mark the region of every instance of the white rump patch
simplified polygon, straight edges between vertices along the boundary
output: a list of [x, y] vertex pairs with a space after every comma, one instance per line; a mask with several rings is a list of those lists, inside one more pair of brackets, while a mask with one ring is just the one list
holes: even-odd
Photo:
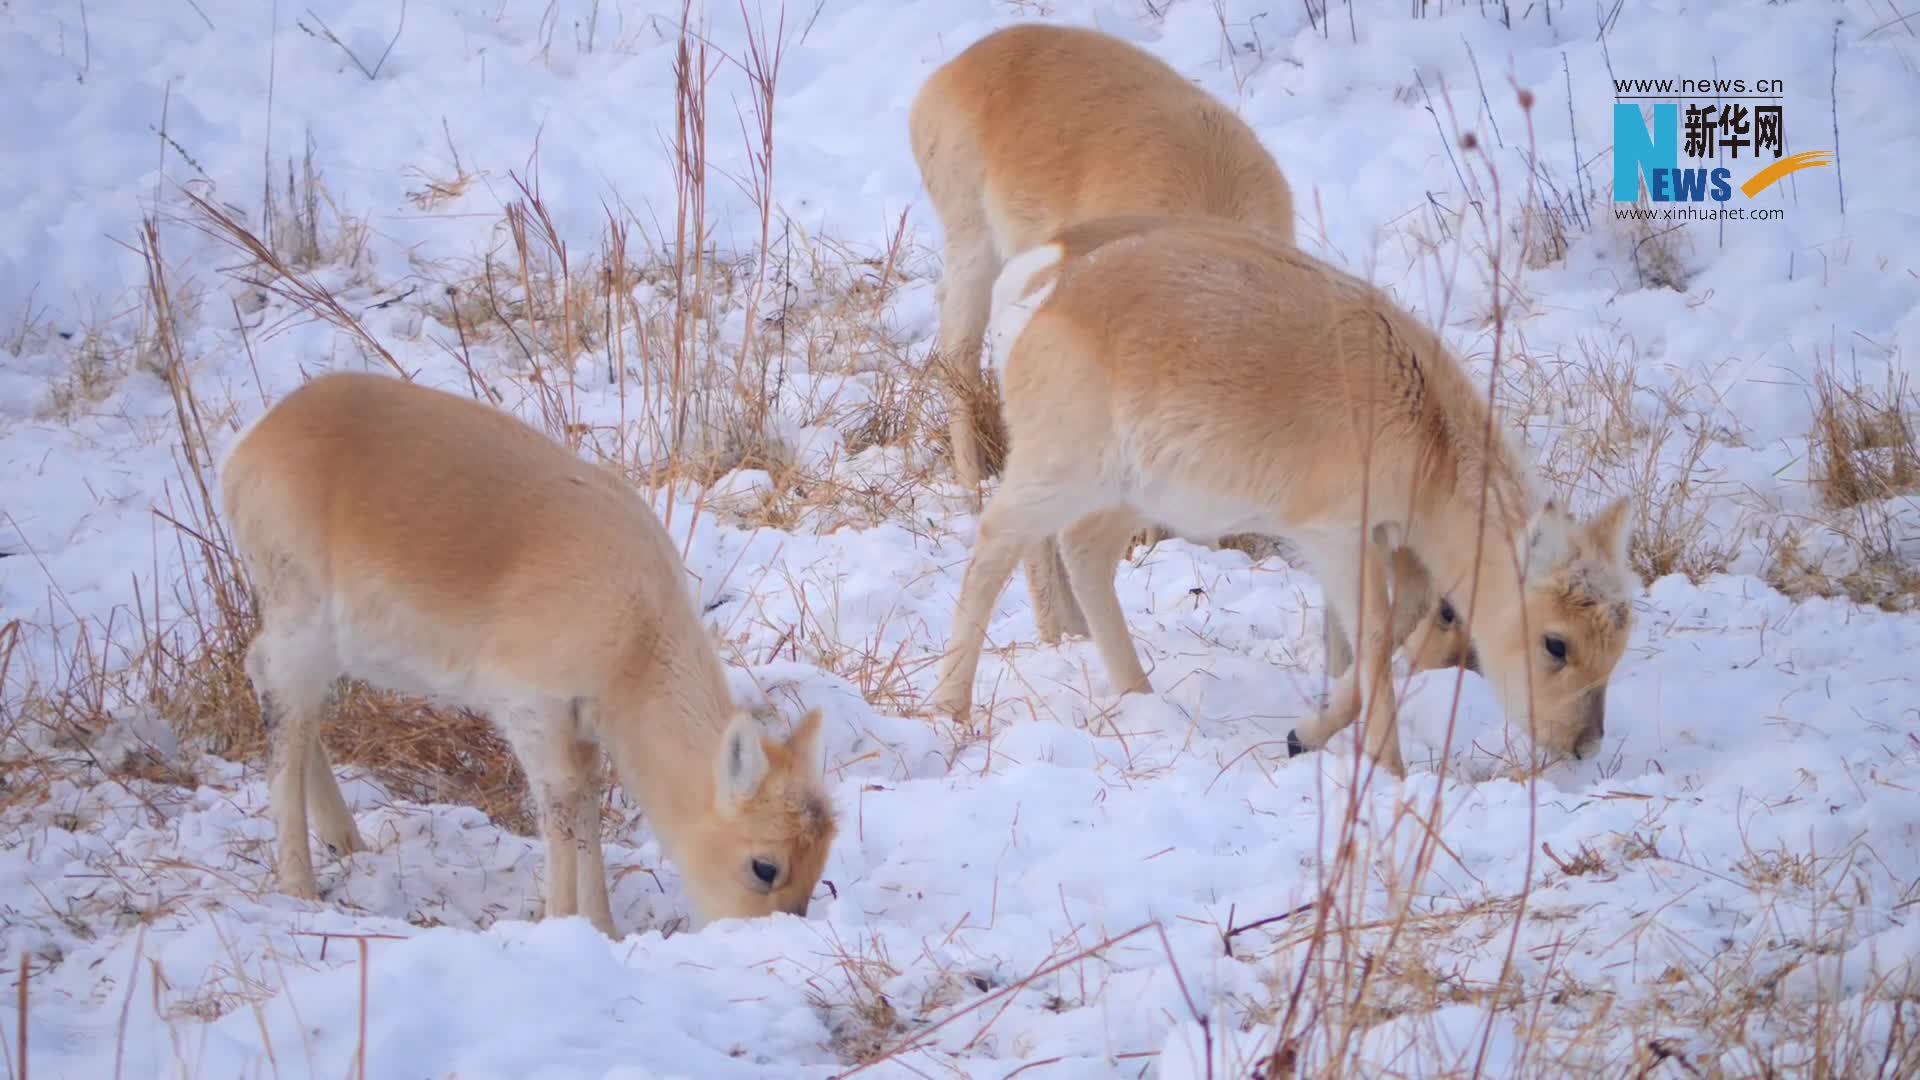
[[1034, 275], [1054, 269], [1065, 255], [1061, 244], [1049, 243], [1024, 251], [1007, 262], [997, 277], [992, 290], [991, 313], [988, 331], [988, 350], [991, 364], [997, 376], [1004, 378], [1006, 363], [1014, 345], [1036, 311], [1051, 295], [1057, 283], [1057, 275], [1052, 277], [1042, 286], [1029, 292], [1028, 287]]

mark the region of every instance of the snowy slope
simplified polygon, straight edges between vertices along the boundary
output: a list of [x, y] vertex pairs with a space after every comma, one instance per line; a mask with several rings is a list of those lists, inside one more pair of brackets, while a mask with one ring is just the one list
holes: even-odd
[[[1170, 542], [1121, 572], [1120, 595], [1158, 692], [1116, 700], [1088, 642], [1039, 647], [1022, 586], [1002, 596], [975, 694], [995, 715], [991, 741], [970, 740], [904, 707], [930, 688], [974, 527], [950, 489], [918, 490], [888, 519], [835, 528], [820, 510], [755, 532], [714, 511], [674, 519], [747, 703], [825, 708], [841, 836], [810, 914], [666, 934], [686, 899], [645, 824], [630, 814], [607, 851], [622, 942], [604, 941], [579, 920], [539, 924], [540, 848], [464, 806], [409, 804], [362, 777], [345, 786], [374, 851], [320, 865], [324, 904], [272, 894], [262, 771], [183, 749], [199, 785], [101, 781], [72, 747], [16, 729], [5, 753], [45, 753], [77, 768], [7, 806], [0, 864], [0, 967], [32, 963], [27, 1042], [33, 1076], [347, 1076], [362, 1045], [367, 1077], [825, 1077], [916, 1033], [926, 1041], [865, 1076], [1193, 1077], [1236, 1076], [1314, 1018], [1286, 1013], [1309, 948], [1310, 913], [1224, 936], [1222, 931], [1306, 905], [1339, 855], [1342, 816], [1356, 813], [1362, 868], [1305, 983], [1309, 999], [1349, 1000], [1365, 972], [1366, 1033], [1338, 1051], [1368, 1075], [1594, 1075], [1639, 1067], [1804, 1075], [1814, 1048], [1859, 1053], [1869, 1076], [1913, 974], [1920, 699], [1902, 656], [1920, 645], [1920, 620], [1831, 599], [1789, 600], [1766, 583], [1770, 536], [1815, 511], [1807, 443], [1816, 370], [1910, 373], [1920, 341], [1920, 220], [1911, 202], [1920, 44], [1880, 3], [1626, 2], [1602, 35], [1581, 4], [1501, 18], [1489, 5], [1339, 7], [1231, 2], [831, 0], [788, 6], [773, 191], [795, 263], [880, 255], [903, 216], [917, 242], [879, 313], [880, 337], [917, 362], [930, 344], [938, 233], [905, 143], [905, 107], [931, 67], [993, 27], [1030, 16], [1098, 26], [1142, 43], [1242, 110], [1293, 182], [1307, 249], [1385, 284], [1478, 363], [1492, 350], [1485, 243], [1467, 189], [1515, 221], [1529, 186], [1597, 190], [1560, 257], [1527, 267], [1508, 345], [1538, 359], [1508, 377], [1528, 442], [1572, 478], [1575, 504], [1693, 476], [1702, 530], [1729, 553], [1723, 574], [1655, 580], [1610, 691], [1605, 753], [1529, 777], [1508, 767], [1497, 707], [1469, 676], [1445, 774], [1438, 771], [1454, 675], [1415, 676], [1403, 707], [1410, 780], [1349, 795], [1350, 737], [1293, 762], [1276, 743], [1320, 693], [1319, 585], [1282, 561]], [[180, 219], [183, 185], [258, 221], [265, 162], [279, 191], [310, 147], [332, 209], [366, 231], [316, 261], [316, 273], [418, 379], [467, 391], [437, 299], [491, 246], [516, 177], [530, 177], [576, 255], [596, 250], [610, 205], [629, 208], [638, 243], [672, 231], [675, 4], [657, 0], [393, 4], [98, 1], [0, 5], [0, 58], [11, 100], [0, 155], [0, 553], [0, 619], [30, 624], [5, 692], [57, 678], [80, 631], [177, 617], [186, 551], [152, 510], [180, 492], [173, 396], [141, 349], [139, 219], [156, 209], [194, 386], [217, 409], [210, 450], [309, 372], [373, 362], [344, 334], [226, 277], [237, 256]], [[1684, 288], [1643, 287], [1648, 245], [1609, 210], [1612, 78], [1715, 73], [1784, 78], [1791, 146], [1839, 149], [1839, 167], [1804, 171], [1761, 197], [1784, 221], [1690, 226], [1669, 240]], [[886, 352], [787, 360], [778, 423], [794, 455], [852, 486], [925, 476], [926, 452], [850, 449], [831, 417], [879, 394]], [[1595, 419], [1572, 390], [1599, 356], [1634, 376], [1634, 417], [1681, 416], [1712, 434], [1690, 460], [1687, 438], [1580, 467]], [[758, 243], [739, 122], [748, 80], [716, 55], [710, 123], [713, 244], [729, 252]], [[579, 415], [605, 423], [622, 408], [601, 364], [580, 365]], [[90, 751], [171, 739], [135, 701]], [[470, 355], [504, 389], [524, 367], [506, 341], [487, 339]], [[748, 34], [739, 5], [711, 5], [714, 48], [740, 56]], [[832, 273], [786, 266], [802, 303], [833, 293]], [[1411, 898], [1395, 891], [1429, 834], [1432, 868]], [[462, 171], [472, 182], [444, 201], [409, 196]], [[537, 422], [537, 403], [513, 389], [507, 404]], [[1459, 146], [1445, 100], [1480, 149]], [[1333, 1051], [1307, 1039], [1304, 1068]]]

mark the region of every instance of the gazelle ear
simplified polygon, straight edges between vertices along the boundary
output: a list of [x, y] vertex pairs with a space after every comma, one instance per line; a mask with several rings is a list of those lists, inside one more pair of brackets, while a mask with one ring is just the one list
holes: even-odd
[[790, 758], [800, 768], [804, 769], [810, 779], [817, 779], [823, 774], [824, 766], [823, 745], [821, 737], [823, 716], [820, 709], [816, 707], [807, 712], [797, 724], [787, 743]]
[[1631, 504], [1627, 498], [1620, 496], [1587, 523], [1588, 536], [1595, 547], [1599, 548], [1614, 565], [1624, 567], [1628, 564], [1632, 525]]
[[724, 733], [715, 767], [717, 809], [728, 815], [732, 814], [741, 802], [751, 797], [757, 790], [769, 771], [769, 763], [763, 742], [762, 728], [750, 714], [743, 712], [736, 714]]
[[1528, 580], [1545, 576], [1567, 559], [1572, 549], [1571, 521], [1555, 500], [1549, 500], [1532, 516], [1527, 529], [1527, 548], [1523, 562]]

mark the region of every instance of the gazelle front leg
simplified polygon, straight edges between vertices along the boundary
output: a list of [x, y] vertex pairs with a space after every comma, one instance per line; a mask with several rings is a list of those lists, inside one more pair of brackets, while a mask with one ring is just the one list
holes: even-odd
[[[580, 914], [582, 862], [600, 863], [598, 800], [589, 779], [597, 779], [597, 745], [582, 749], [583, 734], [572, 702], [544, 701], [507, 708], [496, 713], [496, 723], [508, 738], [526, 774], [544, 842], [546, 861], [545, 918], [560, 918]], [[611, 918], [588, 916], [604, 932], [611, 933]], [[599, 905], [605, 907], [604, 870], [602, 866]], [[587, 829], [589, 810], [593, 819], [591, 831]]]
[[1338, 680], [1347, 674], [1353, 662], [1352, 642], [1349, 632], [1340, 618], [1336, 608], [1331, 602], [1323, 603], [1323, 632], [1325, 640], [1325, 669], [1330, 680]]
[[1391, 606], [1386, 589], [1388, 569], [1387, 551], [1378, 543], [1368, 542], [1356, 548], [1349, 538], [1333, 536], [1302, 546], [1323, 584], [1329, 609], [1358, 636], [1353, 648], [1356, 664], [1334, 684], [1326, 708], [1288, 734], [1289, 756], [1320, 747], [1357, 717], [1362, 721], [1362, 746], [1368, 757], [1399, 778], [1406, 775], [1397, 732], [1397, 705], [1391, 679], [1391, 658], [1394, 644]]
[[571, 747], [578, 783], [571, 831], [576, 850], [576, 893], [579, 911], [598, 929], [610, 937], [617, 937], [611, 916], [608, 883], [600, 831], [602, 790], [599, 744], [577, 735]]

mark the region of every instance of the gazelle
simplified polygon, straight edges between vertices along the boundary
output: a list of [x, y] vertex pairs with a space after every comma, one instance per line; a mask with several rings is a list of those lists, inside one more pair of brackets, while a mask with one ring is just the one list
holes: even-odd
[[1113, 516], [1140, 515], [1194, 533], [1258, 532], [1288, 537], [1304, 553], [1343, 624], [1358, 633], [1355, 670], [1338, 681], [1326, 708], [1289, 734], [1290, 751], [1317, 747], [1364, 712], [1361, 744], [1372, 761], [1404, 777], [1388, 663], [1393, 635], [1384, 589], [1392, 547], [1406, 547], [1461, 606], [1478, 663], [1514, 723], [1548, 751], [1590, 755], [1604, 736], [1604, 694], [1631, 627], [1628, 505], [1620, 500], [1580, 522], [1536, 493], [1529, 464], [1493, 423], [1489, 406], [1436, 334], [1370, 286], [1293, 249], [1224, 223], [1168, 220], [1158, 225], [1089, 221], [1009, 260], [995, 283], [990, 349], [1004, 390], [1011, 448], [999, 488], [983, 512], [932, 705], [965, 716], [990, 610], [1020, 554], [1037, 538], [1060, 532], [1064, 560], [1115, 692], [1148, 689], [1113, 589]]
[[[1478, 673], [1478, 661], [1465, 627], [1449, 597], [1436, 595], [1430, 575], [1416, 557], [1405, 547], [1390, 545], [1387, 567], [1394, 645], [1405, 648], [1409, 670], [1418, 671], [1459, 666]], [[1328, 678], [1337, 679], [1345, 673], [1353, 662], [1351, 643], [1333, 605], [1324, 607]]]
[[[1019, 24], [986, 35], [933, 71], [917, 94], [908, 118], [913, 154], [945, 235], [938, 333], [952, 459], [958, 480], [977, 502], [981, 480], [999, 469], [1001, 421], [979, 362], [994, 280], [1009, 255], [1036, 246], [1073, 223], [1130, 214], [1181, 215], [1234, 221], [1291, 247], [1295, 239], [1293, 198], [1281, 170], [1250, 127], [1225, 105], [1150, 53], [1119, 38], [1096, 30], [1048, 24]], [[1087, 631], [1087, 622], [1065, 575], [1056, 540], [1047, 536], [1023, 556], [1040, 639], [1050, 643]], [[1464, 656], [1464, 636], [1457, 625], [1442, 618], [1418, 561], [1404, 555], [1395, 561], [1395, 579], [1409, 585], [1402, 638], [1424, 629], [1410, 658], [1417, 667], [1450, 665]], [[1349, 662], [1340, 652], [1347, 635], [1330, 607], [1326, 638], [1335, 673]], [[1120, 556], [1143, 523], [1114, 517], [1103, 521], [1126, 534], [1100, 546]], [[1416, 620], [1435, 612], [1423, 628]]]
[[262, 623], [245, 659], [270, 736], [270, 793], [279, 891], [317, 898], [307, 825], [342, 855], [363, 847], [319, 739], [321, 717], [336, 679], [343, 675], [482, 712], [505, 734], [527, 774], [546, 845], [546, 916], [584, 915], [602, 932], [613, 933], [600, 837], [599, 750], [603, 747], [679, 869], [697, 921], [805, 911], [837, 829], [822, 775], [819, 711], [810, 711], [782, 741], [735, 707], [714, 645], [699, 623], [680, 557], [651, 508], [628, 485], [503, 411], [448, 393], [379, 375], [331, 373], [288, 394], [237, 439], [220, 464], [221, 502], [251, 581]]

